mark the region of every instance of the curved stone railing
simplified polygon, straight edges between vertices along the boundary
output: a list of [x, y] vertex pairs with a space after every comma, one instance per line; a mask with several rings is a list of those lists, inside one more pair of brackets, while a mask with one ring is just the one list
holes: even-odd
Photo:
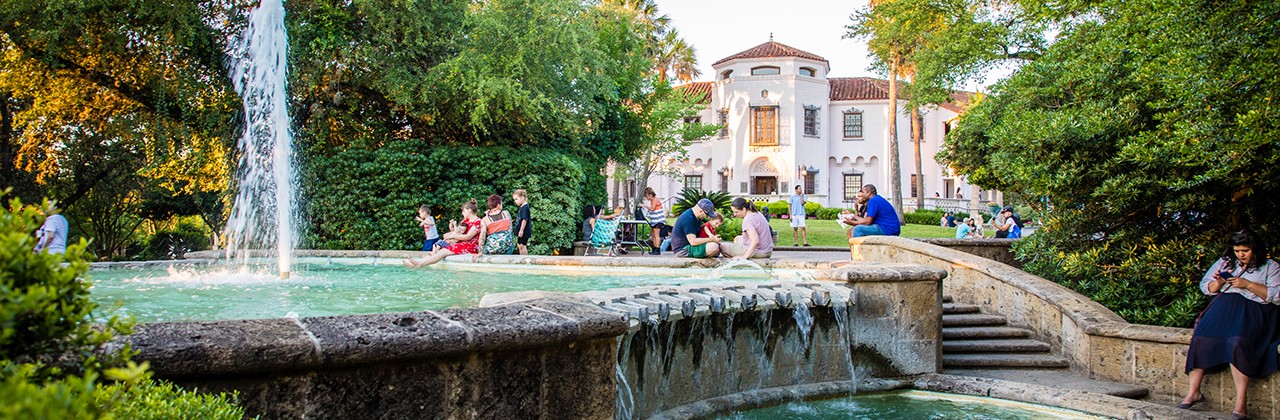
[[[850, 250], [853, 261], [886, 262], [917, 264], [946, 270], [948, 275], [943, 284], [944, 293], [952, 296], [956, 301], [979, 305], [984, 312], [1002, 315], [1012, 325], [1032, 330], [1035, 338], [1050, 344], [1053, 352], [1068, 359], [1073, 370], [1092, 378], [1142, 386], [1151, 389], [1150, 399], [1170, 403], [1186, 394], [1187, 376], [1183, 373], [1187, 347], [1192, 333], [1190, 329], [1131, 324], [1107, 308], [1061, 285], [1003, 264], [955, 250], [898, 237], [875, 236], [850, 239]], [[1255, 379], [1250, 384], [1249, 409], [1250, 413], [1276, 413], [1280, 408], [1280, 393], [1273, 392], [1280, 382], [1274, 375], [1266, 379]], [[1230, 410], [1235, 398], [1230, 375], [1208, 375], [1202, 390], [1214, 410]]]

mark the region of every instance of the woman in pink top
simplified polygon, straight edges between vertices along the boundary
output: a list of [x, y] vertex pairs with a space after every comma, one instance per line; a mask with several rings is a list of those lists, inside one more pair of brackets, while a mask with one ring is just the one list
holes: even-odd
[[731, 205], [734, 216], [743, 219], [742, 226], [743, 234], [735, 238], [734, 244], [721, 244], [722, 253], [729, 255], [736, 259], [759, 258], [770, 258], [774, 246], [773, 237], [767, 220], [757, 211], [752, 203], [740, 197], [734, 199]]

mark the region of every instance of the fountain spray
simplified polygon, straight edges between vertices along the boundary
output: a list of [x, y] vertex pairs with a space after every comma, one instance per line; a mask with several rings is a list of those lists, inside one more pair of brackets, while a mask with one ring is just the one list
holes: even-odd
[[296, 175], [294, 169], [290, 121], [287, 109], [286, 72], [287, 37], [284, 24], [284, 11], [282, 0], [263, 0], [250, 14], [249, 24], [231, 55], [236, 58], [232, 77], [236, 91], [241, 96], [244, 108], [245, 130], [238, 144], [241, 154], [239, 173], [239, 189], [227, 227], [228, 259], [243, 259], [246, 264], [252, 247], [275, 248], [281, 278], [289, 278], [296, 237], [294, 230], [294, 187]]

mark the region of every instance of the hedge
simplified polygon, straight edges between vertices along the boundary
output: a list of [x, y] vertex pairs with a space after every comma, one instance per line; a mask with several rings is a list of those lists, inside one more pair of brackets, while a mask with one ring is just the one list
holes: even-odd
[[[944, 215], [946, 211], [938, 210], [919, 210], [905, 214], [906, 223], [910, 224], [931, 225], [935, 226], [940, 225], [941, 219]], [[964, 218], [970, 217], [969, 213], [961, 212], [957, 212], [955, 215], [958, 225]], [[987, 217], [983, 220], [989, 220]]]
[[571, 248], [577, 232], [587, 179], [581, 164], [568, 155], [551, 151], [492, 147], [483, 148], [434, 146], [419, 140], [404, 140], [389, 143], [377, 149], [349, 148], [329, 157], [315, 157], [306, 171], [315, 178], [302, 184], [311, 186], [307, 208], [311, 223], [310, 246], [323, 249], [420, 249], [424, 234], [414, 219], [419, 205], [429, 205], [439, 226], [447, 226], [450, 219], [461, 220], [460, 206], [469, 199], [475, 199], [483, 212], [486, 197], [495, 193], [503, 196], [505, 208], [514, 216], [517, 209], [511, 199], [512, 190], [523, 188], [527, 191], [534, 223], [529, 252], [539, 254]]

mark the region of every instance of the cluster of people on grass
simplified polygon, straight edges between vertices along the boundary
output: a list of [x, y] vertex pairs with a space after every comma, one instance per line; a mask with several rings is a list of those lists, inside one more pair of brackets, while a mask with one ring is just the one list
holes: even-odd
[[[980, 213], [974, 213], [973, 217], [964, 218], [960, 223], [955, 222], [957, 218], [954, 212], [948, 210], [940, 220], [940, 225], [946, 227], [952, 227], [956, 228], [955, 238], [959, 239], [970, 238], [985, 238], [985, 232], [983, 218]], [[991, 226], [995, 231], [995, 238], [1004, 238], [1015, 239], [1023, 237], [1022, 228], [1023, 224], [1020, 218], [1010, 205], [998, 210], [992, 219]]]
[[517, 251], [522, 255], [528, 254], [527, 246], [532, 233], [531, 212], [526, 191], [519, 188], [512, 193], [512, 199], [518, 207], [517, 214], [514, 218], [503, 207], [503, 198], [495, 193], [487, 198], [487, 209], [482, 215], [474, 198], [461, 205], [462, 223], [450, 219], [447, 232], [441, 235], [429, 206], [424, 205], [419, 208], [416, 219], [424, 231], [425, 238], [422, 250], [430, 252], [428, 256], [419, 260], [410, 259], [405, 261], [405, 266], [420, 267], [436, 263], [451, 255], [461, 255], [510, 254]]

